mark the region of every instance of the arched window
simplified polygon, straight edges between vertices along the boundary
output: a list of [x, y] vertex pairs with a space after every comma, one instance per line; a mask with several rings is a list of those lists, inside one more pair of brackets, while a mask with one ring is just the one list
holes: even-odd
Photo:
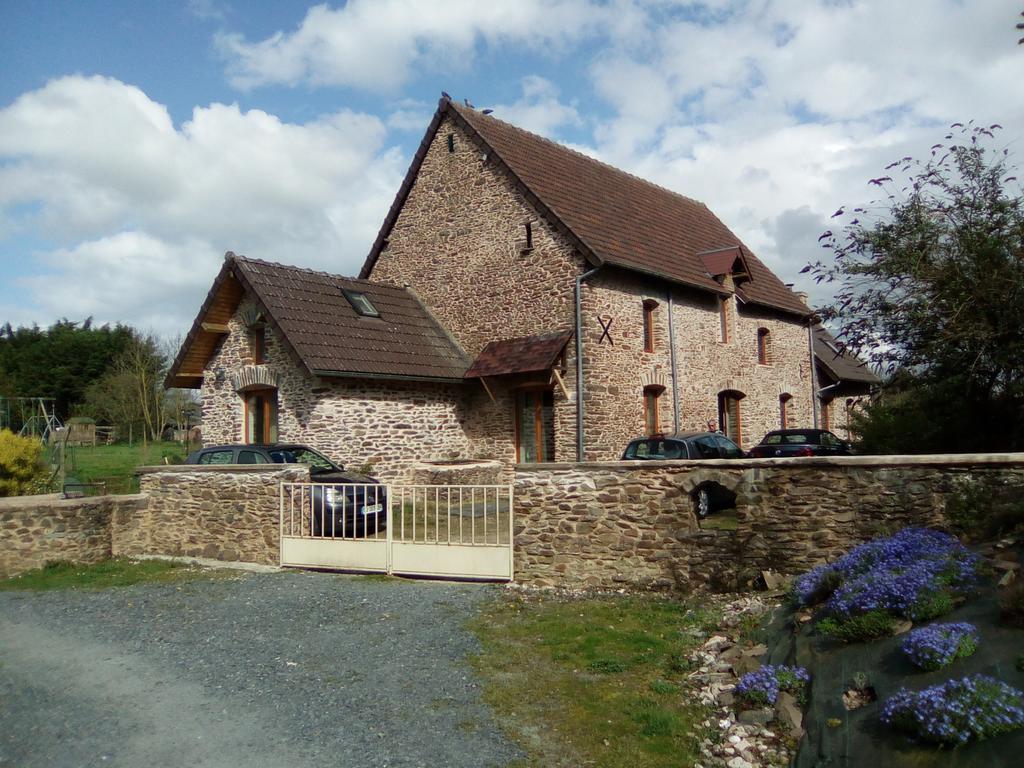
[[780, 428], [785, 429], [789, 428], [789, 423], [788, 402], [792, 399], [792, 395], [788, 393], [781, 393], [779, 397]]
[[646, 435], [650, 436], [661, 433], [659, 400], [661, 395], [665, 388], [660, 385], [651, 385], [644, 387], [643, 394], [644, 427]]
[[757, 335], [757, 355], [758, 363], [762, 365], [768, 365], [771, 361], [771, 348], [770, 331], [766, 328], [758, 328]]
[[654, 314], [659, 302], [651, 299], [643, 300], [643, 328], [644, 352], [653, 352], [655, 345]]
[[745, 397], [744, 393], [734, 390], [726, 390], [719, 393], [718, 399], [719, 411], [719, 422], [720, 430], [736, 444], [742, 446], [742, 419], [740, 402]]

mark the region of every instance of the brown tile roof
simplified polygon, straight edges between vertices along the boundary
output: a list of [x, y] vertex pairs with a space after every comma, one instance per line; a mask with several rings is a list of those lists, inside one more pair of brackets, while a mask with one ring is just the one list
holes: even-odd
[[698, 253], [697, 258], [709, 276], [714, 277], [729, 274], [733, 271], [738, 259], [741, 263], [741, 270], [746, 272], [748, 268], [743, 257], [742, 250], [739, 246], [708, 252]]
[[853, 382], [874, 385], [880, 384], [881, 380], [865, 363], [841, 348], [833, 336], [822, 325], [816, 325], [813, 330], [813, 347], [816, 360], [837, 383], [844, 382]]
[[550, 370], [572, 336], [572, 331], [558, 332], [489, 342], [482, 350], [465, 374], [465, 378], [476, 378], [543, 371]]
[[697, 257], [701, 253], [740, 245], [752, 279], [743, 289], [744, 300], [806, 317], [811, 313], [804, 303], [773, 274], [704, 204], [673, 192], [502, 121], [442, 98], [417, 154], [359, 276], [368, 277], [412, 185], [426, 151], [444, 115], [449, 115], [472, 134], [497, 167], [506, 169], [533, 206], [566, 235], [595, 263], [605, 263], [639, 271], [719, 294], [724, 292]]
[[[307, 372], [318, 375], [431, 380], [461, 381], [469, 362], [464, 353], [411, 291], [393, 286], [348, 278], [229, 254], [214, 288], [224, 281], [225, 274], [233, 275], [250, 294], [271, 325], [277, 328], [295, 358]], [[342, 293], [342, 289], [365, 293], [379, 313], [379, 318], [360, 316]], [[201, 310], [178, 359], [183, 359], [191, 339], [201, 332], [204, 315]], [[172, 381], [178, 372], [177, 360], [167, 380]]]

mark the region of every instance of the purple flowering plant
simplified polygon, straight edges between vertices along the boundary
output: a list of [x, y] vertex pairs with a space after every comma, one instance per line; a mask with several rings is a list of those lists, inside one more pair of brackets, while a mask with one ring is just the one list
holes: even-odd
[[735, 695], [742, 708], [754, 708], [774, 705], [781, 690], [794, 695], [801, 704], [806, 703], [806, 687], [810, 680], [810, 676], [806, 669], [794, 666], [778, 665], [766, 665], [743, 676], [735, 688]]
[[[798, 604], [806, 606], [822, 602], [832, 624], [840, 625], [844, 620], [867, 615], [925, 620], [942, 615], [953, 608], [953, 597], [965, 593], [978, 582], [982, 561], [950, 535], [936, 531], [908, 527], [895, 535], [862, 544], [834, 562], [813, 569], [797, 579], [794, 585], [794, 596]], [[874, 622], [878, 626], [884, 626], [886, 622]]]
[[882, 722], [895, 728], [908, 732], [922, 740], [950, 746], [959, 746], [969, 741], [988, 738], [1024, 727], [1024, 692], [985, 675], [976, 675], [948, 681], [917, 692], [902, 689], [884, 703], [881, 715]]
[[939, 623], [913, 630], [908, 634], [901, 647], [903, 654], [916, 666], [924, 670], [936, 670], [946, 666], [959, 658], [966, 658], [976, 651], [980, 640], [976, 627], [968, 623]]

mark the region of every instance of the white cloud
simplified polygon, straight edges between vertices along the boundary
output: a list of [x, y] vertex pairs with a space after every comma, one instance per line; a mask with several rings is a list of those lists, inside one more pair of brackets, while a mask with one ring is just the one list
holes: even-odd
[[845, 3], [808, 3], [803, 0], [762, 0], [745, 3], [687, 3], [684, 13], [667, 13], [664, 5], [645, 6], [648, 22], [632, 25], [629, 39], [610, 39], [607, 56], [595, 56], [590, 72], [594, 89], [614, 113], [595, 127], [595, 153], [604, 160], [703, 201], [784, 278], [822, 296], [821, 290], [796, 275], [805, 262], [819, 257], [814, 221], [824, 224], [838, 205], [862, 203], [872, 195], [865, 183], [891, 161], [903, 155], [923, 156], [951, 122], [977, 117], [981, 123], [998, 122], [1009, 128], [1000, 140], [1013, 144], [1024, 135], [1024, 103], [1017, 99], [1024, 53], [1015, 43], [1012, 14], [1000, 0], [971, 2], [920, 0], [855, 0]]
[[[5, 212], [5, 230], [34, 228], [37, 235], [66, 244], [61, 249], [39, 257], [48, 270], [47, 278], [26, 283], [42, 322], [61, 315], [90, 314], [153, 326], [166, 321], [181, 325], [192, 318], [225, 250], [345, 273], [357, 272], [404, 172], [404, 159], [384, 145], [386, 130], [379, 118], [345, 110], [302, 124], [290, 124], [259, 110], [242, 111], [235, 105], [215, 104], [194, 109], [191, 119], [175, 128], [165, 108], [134, 87], [112, 79], [75, 77], [57, 79], [0, 110], [0, 210]], [[102, 275], [101, 285], [86, 285], [89, 274]], [[15, 212], [27, 207], [35, 211], [28, 220]]]
[[500, 104], [490, 105], [497, 117], [532, 132], [549, 137], [555, 134], [556, 130], [565, 126], [579, 126], [582, 120], [575, 106], [563, 104], [559, 99], [559, 90], [551, 81], [536, 75], [531, 75], [521, 80], [522, 96], [511, 104]]
[[550, 51], [585, 33], [596, 13], [586, 0], [446, 0], [442, 3], [426, 3], [416, 0], [351, 0], [339, 10], [322, 4], [312, 7], [294, 32], [279, 31], [262, 41], [250, 42], [234, 32], [218, 35], [217, 47], [228, 62], [232, 84], [245, 89], [267, 84], [348, 86], [374, 92], [391, 91], [402, 85], [414, 71], [466, 68], [478, 43], [494, 44], [512, 41], [532, 51]]

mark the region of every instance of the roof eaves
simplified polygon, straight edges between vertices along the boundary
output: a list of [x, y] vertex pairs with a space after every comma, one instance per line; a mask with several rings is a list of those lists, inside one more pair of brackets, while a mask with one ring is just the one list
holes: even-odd
[[387, 374], [346, 371], [338, 371], [315, 369], [311, 373], [316, 376], [328, 378], [341, 378], [406, 381], [463, 384], [462, 376], [457, 377], [437, 376], [424, 376], [397, 374]]
[[202, 330], [202, 321], [216, 297], [222, 285], [230, 276], [231, 270], [230, 268], [234, 254], [229, 250], [225, 255], [224, 262], [196, 316], [194, 321], [164, 379], [164, 388], [175, 388], [174, 380], [178, 377], [180, 369], [188, 350], [195, 341]]

